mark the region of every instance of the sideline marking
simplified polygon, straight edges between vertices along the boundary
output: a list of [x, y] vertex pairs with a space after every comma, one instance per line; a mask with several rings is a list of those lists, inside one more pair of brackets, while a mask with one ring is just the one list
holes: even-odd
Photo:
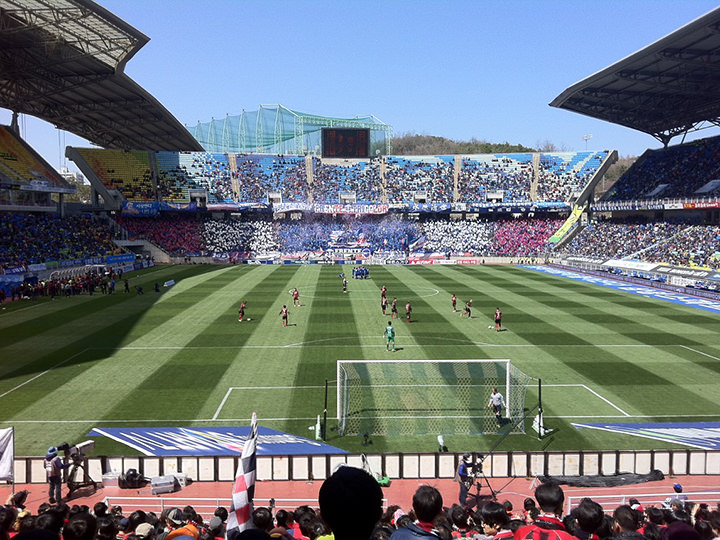
[[88, 347], [55, 365], [42, 372], [27, 380], [17, 385], [4, 393], [0, 394], [0, 399], [29, 383], [48, 373], [58, 367], [68, 362], [78, 356], [90, 350]]
[[567, 279], [601, 286], [610, 289], [622, 291], [648, 298], [665, 301], [689, 307], [693, 307], [720, 314], [720, 302], [706, 298], [693, 296], [679, 292], [675, 292], [662, 289], [657, 289], [647, 285], [629, 283], [615, 280], [609, 277], [608, 278], [580, 273], [576, 271], [538, 265], [518, 265], [519, 267]]

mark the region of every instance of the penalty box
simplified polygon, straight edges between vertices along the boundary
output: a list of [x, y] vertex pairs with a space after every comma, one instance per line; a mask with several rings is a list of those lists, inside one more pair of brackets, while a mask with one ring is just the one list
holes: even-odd
[[[241, 418], [249, 418], [254, 411], [263, 411], [260, 420], [288, 421], [297, 420], [314, 420], [318, 414], [322, 413], [325, 393], [325, 385], [314, 385], [312, 386], [255, 386], [229, 387], [214, 414], [212, 420], [229, 420]], [[298, 392], [302, 392], [303, 402], [307, 404], [305, 409], [306, 415], [291, 416], [289, 414], [292, 410], [292, 403]]]

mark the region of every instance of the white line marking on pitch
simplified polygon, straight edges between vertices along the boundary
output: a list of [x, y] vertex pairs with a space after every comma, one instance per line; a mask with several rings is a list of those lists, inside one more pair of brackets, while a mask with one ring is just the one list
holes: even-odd
[[[584, 384], [576, 384], [545, 384], [544, 387], [582, 387], [620, 412], [625, 417], [634, 417], [623, 410], [601, 395]], [[613, 418], [618, 416], [557, 416], [553, 418]]]
[[630, 417], [631, 415], [626, 412], [619, 407], [614, 404], [610, 401], [602, 396], [601, 395], [590, 388], [583, 384], [582, 386], [587, 390], [617, 410], [625, 416]]
[[232, 386], [231, 388], [230, 388], [226, 391], [225, 395], [221, 401], [213, 416], [213, 419], [216, 419], [230, 395], [233, 390]]
[[680, 345], [680, 347], [684, 348], [693, 352], [710, 358], [716, 360], [720, 361], [720, 358], [717, 357], [703, 352], [684, 345]]
[[268, 390], [291, 389], [323, 389], [326, 387], [324, 386], [257, 386], [253, 387], [249, 386], [241, 387], [229, 387], [221, 402], [213, 415], [212, 420], [216, 420], [233, 390]]
[[82, 351], [68, 358], [48, 369], [25, 381], [5, 392], [0, 395], [0, 399], [29, 383], [35, 380], [53, 370], [59, 367], [80, 355], [81, 355], [90, 350], [86, 348]]

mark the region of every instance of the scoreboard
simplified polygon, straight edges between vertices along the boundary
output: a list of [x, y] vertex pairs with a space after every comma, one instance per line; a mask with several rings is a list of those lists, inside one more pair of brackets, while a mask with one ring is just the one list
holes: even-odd
[[370, 157], [370, 129], [331, 128], [322, 128], [322, 158], [366, 158]]

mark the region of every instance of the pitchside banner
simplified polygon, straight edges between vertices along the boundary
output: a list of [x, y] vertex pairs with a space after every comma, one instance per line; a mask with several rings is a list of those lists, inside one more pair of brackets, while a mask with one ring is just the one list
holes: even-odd
[[[187, 428], [167, 427], [145, 428], [95, 428], [87, 435], [92, 436], [105, 436], [130, 447], [148, 456], [239, 456], [250, 433], [250, 425], [240, 427], [209, 427]], [[290, 434], [259, 426], [257, 445], [257, 454], [261, 456], [286, 455], [343, 454], [349, 452], [326, 444]]]
[[615, 433], [621, 433], [684, 445], [697, 448], [713, 450], [720, 450], [720, 422], [693, 422], [691, 423], [573, 423], [573, 427], [607, 431]]

